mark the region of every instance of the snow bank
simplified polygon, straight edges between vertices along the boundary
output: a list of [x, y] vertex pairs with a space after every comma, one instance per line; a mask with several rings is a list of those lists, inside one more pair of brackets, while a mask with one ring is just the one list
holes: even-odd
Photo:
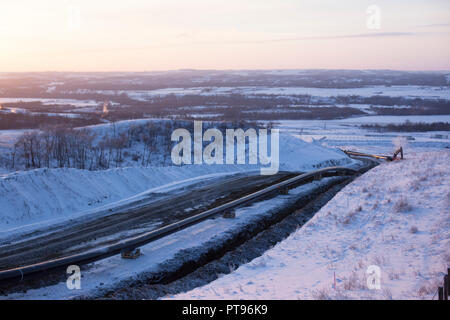
[[[6, 175], [0, 178], [0, 231], [10, 228], [51, 219], [72, 216], [75, 212], [79, 216], [80, 211], [95, 208], [118, 201], [149, 190], [158, 187], [176, 182], [212, 174], [227, 174], [255, 170], [260, 168], [248, 165], [188, 165], [181, 167], [138, 167], [120, 168], [98, 171], [91, 171], [65, 168], [59, 169], [39, 169]], [[329, 165], [342, 165], [352, 162], [338, 149], [329, 149], [289, 136], [280, 135], [280, 170], [305, 171]]]
[[[82, 210], [88, 209], [123, 199], [146, 190], [176, 181], [202, 175], [196, 170], [190, 170], [186, 167], [181, 168], [173, 167], [152, 167], [146, 168], [140, 167], [120, 168], [101, 171], [92, 171], [69, 168], [51, 169], [39, 169], [7, 175], [0, 180], [0, 230], [7, 227], [36, 222], [62, 216]], [[212, 168], [204, 168], [203, 174], [213, 173]], [[234, 169], [229, 171], [239, 171], [236, 167]]]
[[[357, 179], [343, 189], [303, 227], [260, 257], [203, 287], [172, 297], [178, 299], [371, 299], [431, 299], [450, 263], [450, 178], [450, 150], [441, 152], [409, 154], [406, 160], [382, 164]], [[368, 290], [366, 269], [370, 265], [377, 265], [381, 271], [381, 285], [379, 290]], [[336, 288], [332, 287], [336, 276]]]
[[308, 171], [323, 167], [338, 165], [344, 165], [352, 163], [354, 161], [347, 157], [340, 149], [334, 148], [328, 148], [320, 145], [320, 142], [309, 143], [304, 141], [297, 137], [287, 134], [280, 134], [280, 170], [291, 171]]

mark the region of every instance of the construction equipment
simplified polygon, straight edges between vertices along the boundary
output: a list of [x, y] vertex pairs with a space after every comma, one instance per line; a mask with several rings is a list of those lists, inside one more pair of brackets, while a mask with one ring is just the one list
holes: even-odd
[[403, 159], [403, 151], [402, 147], [400, 147], [394, 152], [393, 156], [383, 155], [376, 155], [358, 152], [357, 151], [347, 150], [341, 149], [343, 152], [350, 156], [366, 157], [370, 157], [378, 159], [383, 159], [387, 161], [392, 161], [397, 160], [397, 157], [400, 153], [400, 159]]
[[394, 161], [399, 153], [401, 154], [401, 159], [403, 159], [403, 150], [401, 146], [400, 148], [395, 151], [393, 155], [393, 159]]

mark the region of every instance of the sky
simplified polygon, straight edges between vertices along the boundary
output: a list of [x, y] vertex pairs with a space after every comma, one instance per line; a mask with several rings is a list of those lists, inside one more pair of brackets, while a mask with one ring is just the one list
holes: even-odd
[[450, 70], [450, 0], [444, 0], [190, 0], [9, 0], [0, 0], [0, 72], [53, 71], [139, 71], [189, 69], [383, 69], [409, 70]]

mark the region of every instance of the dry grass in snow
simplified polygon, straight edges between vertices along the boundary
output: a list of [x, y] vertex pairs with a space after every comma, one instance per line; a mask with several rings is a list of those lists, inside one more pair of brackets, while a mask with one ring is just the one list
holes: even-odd
[[[179, 299], [431, 299], [450, 263], [450, 178], [450, 151], [407, 154], [405, 160], [382, 164], [357, 179], [343, 189], [303, 227], [260, 257], [203, 287], [172, 297]], [[380, 289], [369, 289], [367, 285], [367, 268], [371, 265], [379, 266], [381, 272]], [[336, 276], [336, 288], [332, 287]]]

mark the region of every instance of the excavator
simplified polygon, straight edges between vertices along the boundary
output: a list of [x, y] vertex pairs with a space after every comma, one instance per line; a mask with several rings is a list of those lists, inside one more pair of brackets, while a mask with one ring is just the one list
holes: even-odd
[[400, 154], [400, 159], [403, 159], [403, 151], [402, 147], [400, 147], [394, 152], [393, 156], [383, 155], [376, 155], [358, 152], [357, 151], [347, 150], [341, 149], [343, 152], [350, 156], [366, 157], [370, 157], [378, 159], [383, 159], [387, 161], [389, 161], [400, 160], [396, 157]]

